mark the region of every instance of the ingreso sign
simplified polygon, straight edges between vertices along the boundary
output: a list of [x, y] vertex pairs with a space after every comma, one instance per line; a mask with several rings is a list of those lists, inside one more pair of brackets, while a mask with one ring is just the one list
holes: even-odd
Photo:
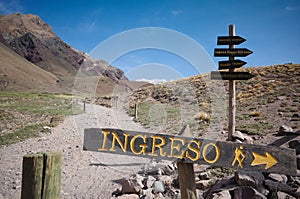
[[237, 143], [194, 138], [160, 134], [155, 134], [142, 132], [119, 130], [121, 129], [85, 129], [84, 136], [84, 150], [101, 152], [106, 153], [113, 153], [125, 155], [180, 161], [188, 163], [194, 163], [225, 167], [234, 169], [253, 170], [267, 172], [274, 172], [293, 175], [296, 175], [296, 154], [294, 150], [266, 146], [242, 144]]

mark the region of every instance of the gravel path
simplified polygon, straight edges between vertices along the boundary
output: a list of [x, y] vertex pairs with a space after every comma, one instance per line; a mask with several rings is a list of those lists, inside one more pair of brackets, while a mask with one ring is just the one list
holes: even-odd
[[0, 148], [0, 199], [5, 198], [11, 199], [20, 198], [21, 193], [22, 173], [22, 158], [25, 154], [48, 151], [59, 151], [63, 152], [62, 178], [61, 193], [61, 198], [100, 198], [102, 199], [111, 198], [111, 194], [116, 188], [120, 188], [119, 180], [125, 177], [127, 177], [141, 169], [144, 164], [150, 161], [149, 159], [124, 156], [85, 151], [82, 150], [83, 136], [83, 132], [85, 128], [119, 128], [129, 130], [147, 131], [141, 125], [134, 123], [130, 117], [122, 111], [112, 108], [107, 108], [99, 106], [86, 104], [86, 113], [67, 117], [64, 121], [55, 128], [52, 129], [52, 133], [39, 138], [29, 139], [23, 142]]

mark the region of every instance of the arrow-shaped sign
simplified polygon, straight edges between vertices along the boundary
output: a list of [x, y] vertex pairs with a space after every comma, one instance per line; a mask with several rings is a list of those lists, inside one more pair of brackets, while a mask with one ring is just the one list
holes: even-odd
[[242, 43], [247, 40], [239, 36], [219, 36], [217, 39], [217, 45], [237, 45]]
[[248, 62], [245, 62], [241, 60], [233, 60], [231, 61], [219, 61], [219, 70], [234, 68], [239, 68], [246, 64]]
[[[279, 173], [291, 175], [296, 175], [297, 171], [296, 152], [295, 150], [288, 149], [269, 146], [256, 145], [252, 144], [251, 145], [220, 141], [175, 135], [133, 131], [118, 129], [94, 129], [84, 129], [84, 138], [83, 149], [85, 150], [106, 153], [113, 153], [123, 155], [127, 155], [148, 158], [162, 159], [174, 161], [183, 161], [186, 163], [193, 163], [237, 169], [250, 170]], [[276, 158], [271, 155], [276, 153]], [[188, 132], [188, 128], [182, 131]], [[267, 151], [266, 155], [260, 155]], [[259, 152], [260, 154], [254, 153]]]
[[249, 55], [253, 53], [253, 52], [246, 48], [236, 48], [232, 49], [220, 48], [216, 48], [214, 51], [214, 56], [217, 57], [225, 57], [229, 56], [234, 57], [244, 57]]
[[211, 79], [214, 80], [246, 80], [250, 79], [255, 76], [253, 75], [248, 72], [226, 72], [212, 71], [211, 74]]
[[254, 156], [254, 160], [252, 161], [251, 166], [253, 166], [265, 164], [265, 169], [267, 169], [273, 166], [278, 163], [278, 160], [270, 154], [271, 153], [266, 152], [266, 156], [264, 156], [254, 152], [252, 152], [253, 156]]

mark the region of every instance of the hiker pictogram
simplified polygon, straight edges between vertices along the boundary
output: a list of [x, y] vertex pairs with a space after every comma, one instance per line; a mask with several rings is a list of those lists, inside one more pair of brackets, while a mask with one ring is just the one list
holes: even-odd
[[234, 166], [237, 160], [238, 164], [238, 168], [239, 167], [243, 168], [243, 165], [242, 164], [244, 160], [246, 157], [243, 153], [242, 151], [243, 147], [244, 146], [239, 146], [241, 147], [236, 147], [235, 152], [235, 157], [232, 163], [232, 166]]

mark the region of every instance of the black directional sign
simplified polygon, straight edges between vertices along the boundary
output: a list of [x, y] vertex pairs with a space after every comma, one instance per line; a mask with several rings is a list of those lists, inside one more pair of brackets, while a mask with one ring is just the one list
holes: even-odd
[[253, 75], [248, 72], [224, 72], [216, 71], [212, 71], [211, 74], [211, 79], [214, 80], [246, 80], [250, 79], [255, 76]]
[[249, 55], [253, 53], [253, 52], [246, 48], [238, 48], [232, 49], [220, 48], [216, 48], [214, 51], [214, 56], [217, 57], [244, 57]]
[[235, 68], [239, 68], [246, 64], [248, 62], [245, 62], [241, 60], [234, 60], [230, 61], [219, 61], [219, 70], [228, 69]]
[[217, 45], [237, 45], [242, 43], [247, 40], [239, 36], [219, 36], [217, 39]]
[[294, 175], [296, 174], [296, 154], [295, 150], [266, 146], [245, 144], [204, 139], [171, 135], [122, 130], [120, 129], [85, 129], [84, 134], [84, 141], [83, 146], [84, 150], [107, 153], [135, 156], [146, 158], [164, 159], [189, 163], [194, 163], [225, 167], [240, 170], [252, 170], [266, 172], [273, 172]]

